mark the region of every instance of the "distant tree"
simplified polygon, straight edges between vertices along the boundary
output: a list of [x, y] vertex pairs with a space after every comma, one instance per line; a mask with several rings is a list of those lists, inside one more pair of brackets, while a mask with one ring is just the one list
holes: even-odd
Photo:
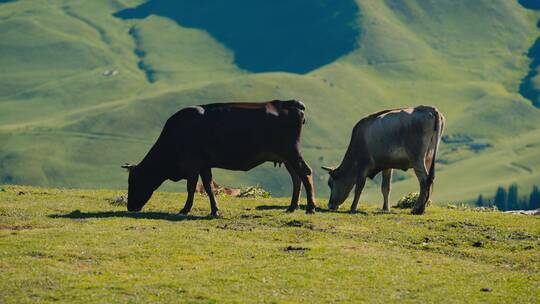
[[526, 196], [522, 196], [519, 200], [517, 207], [516, 205], [516, 210], [526, 210], [530, 209], [529, 206], [529, 198]]
[[540, 207], [540, 190], [538, 186], [534, 185], [531, 193], [529, 199], [529, 209], [539, 209]]
[[494, 203], [496, 207], [500, 210], [506, 211], [507, 209], [507, 193], [505, 189], [501, 186], [500, 185], [497, 189], [496, 194], [494, 199]]
[[518, 210], [519, 208], [519, 201], [518, 188], [517, 184], [513, 184], [508, 187], [507, 205], [507, 209], [505, 210]]
[[482, 195], [483, 194], [480, 194], [477, 199], [476, 204], [476, 206], [480, 207], [484, 206], [485, 202], [484, 204], [484, 199]]

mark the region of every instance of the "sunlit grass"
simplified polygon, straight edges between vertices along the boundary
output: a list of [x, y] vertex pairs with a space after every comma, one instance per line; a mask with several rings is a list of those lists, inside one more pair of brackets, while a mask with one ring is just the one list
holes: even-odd
[[405, 210], [394, 209], [389, 214], [363, 203], [359, 215], [321, 210], [316, 215], [306, 215], [302, 209], [293, 214], [284, 213], [289, 199], [239, 199], [220, 196], [222, 216], [216, 219], [207, 217], [210, 208], [206, 197], [198, 196], [191, 216], [176, 215], [185, 198], [185, 194], [157, 193], [141, 213], [132, 213], [110, 203], [123, 192], [107, 190], [69, 190], [8, 186], [0, 194], [0, 303], [17, 303], [43, 301], [84, 302], [195, 302], [208, 303], [239, 302], [415, 302], [535, 302], [540, 291], [537, 283], [540, 279], [540, 225], [537, 217], [502, 214], [498, 212], [478, 212], [430, 206], [424, 216], [412, 216]]

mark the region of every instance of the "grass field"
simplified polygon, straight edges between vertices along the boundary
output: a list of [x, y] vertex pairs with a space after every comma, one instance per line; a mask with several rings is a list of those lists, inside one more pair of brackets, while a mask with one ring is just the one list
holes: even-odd
[[289, 199], [243, 199], [220, 197], [221, 218], [208, 218], [209, 208], [206, 197], [198, 196], [191, 216], [177, 216], [185, 198], [184, 194], [157, 193], [141, 213], [127, 213], [124, 207], [111, 205], [111, 201], [123, 192], [110, 190], [73, 190], [7, 186], [0, 193], [0, 303], [68, 302], [72, 303], [159, 302], [222, 303], [379, 302], [476, 303], [537, 303], [540, 290], [540, 219], [536, 217], [449, 208], [441, 205], [429, 207], [425, 215], [412, 217], [407, 210], [393, 209], [391, 213], [382, 213], [379, 206], [362, 203], [360, 213], [353, 215], [343, 212], [327, 212], [323, 210], [314, 215], [307, 215], [300, 211], [290, 215], [283, 211]]

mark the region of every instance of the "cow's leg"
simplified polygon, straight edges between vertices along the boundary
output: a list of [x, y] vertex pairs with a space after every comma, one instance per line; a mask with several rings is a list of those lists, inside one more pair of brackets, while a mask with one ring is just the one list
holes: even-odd
[[211, 170], [212, 169], [209, 168], [201, 170], [200, 174], [205, 191], [209, 197], [211, 209], [211, 216], [218, 216], [218, 209], [216, 200], [214, 194], [212, 190], [212, 175]]
[[362, 169], [362, 172], [359, 172], [356, 183], [353, 201], [350, 209], [350, 213], [356, 213], [360, 197], [362, 192], [365, 185], [366, 178], [364, 173]]
[[298, 203], [300, 195], [301, 187], [301, 179], [288, 162], [285, 162], [285, 166], [291, 177], [293, 185], [293, 192], [290, 206], [287, 210], [287, 212], [294, 212], [297, 208], [298, 210]]
[[299, 152], [295, 152], [294, 155], [290, 161], [287, 161], [291, 166], [293, 170], [297, 173], [300, 178], [301, 179], [305, 189], [307, 198], [307, 204], [306, 213], [311, 214], [315, 212], [316, 204], [315, 205], [314, 190], [312, 172], [312, 170], [302, 157]]
[[381, 189], [383, 196], [384, 201], [383, 206], [383, 210], [388, 212], [389, 210], [390, 212], [389, 203], [389, 195], [391, 188], [391, 184], [392, 174], [393, 170], [390, 168], [391, 169], [386, 169], [382, 171], [382, 180]]
[[420, 193], [418, 199], [415, 204], [411, 212], [413, 214], [424, 214], [425, 208], [429, 194], [430, 185], [429, 183], [428, 174], [422, 161], [422, 163], [414, 168], [416, 175], [420, 185]]
[[199, 175], [195, 175], [187, 179], [187, 186], [188, 196], [185, 204], [183, 208], [180, 212], [180, 214], [182, 214], [187, 215], [191, 210], [193, 204], [195, 191], [196, 191], [196, 186], [198, 181]]

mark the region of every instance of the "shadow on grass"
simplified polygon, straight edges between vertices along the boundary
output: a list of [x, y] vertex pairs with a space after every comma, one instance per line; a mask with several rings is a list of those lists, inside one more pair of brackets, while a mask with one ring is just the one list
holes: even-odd
[[62, 218], [77, 219], [100, 218], [123, 218], [146, 219], [177, 221], [204, 220], [210, 220], [215, 219], [215, 217], [207, 216], [184, 215], [162, 212], [140, 212], [118, 211], [85, 212], [81, 212], [80, 210], [76, 210], [66, 214], [57, 214], [49, 215], [50, 218]]
[[[260, 205], [255, 208], [257, 210], [282, 210], [284, 211], [288, 209], [288, 206], [270, 205]], [[344, 209], [340, 210], [333, 210], [317, 207], [315, 212], [326, 213], [343, 213], [350, 214], [350, 212], [349, 211]], [[368, 213], [360, 210], [355, 213], [358, 214], [367, 215]], [[298, 207], [301, 210], [306, 210], [306, 205], [302, 205]]]
[[[287, 206], [269, 205], [260, 205], [256, 207], [256, 210], [285, 210], [289, 207]], [[304, 209], [305, 211], [305, 206], [301, 206], [300, 209]]]

